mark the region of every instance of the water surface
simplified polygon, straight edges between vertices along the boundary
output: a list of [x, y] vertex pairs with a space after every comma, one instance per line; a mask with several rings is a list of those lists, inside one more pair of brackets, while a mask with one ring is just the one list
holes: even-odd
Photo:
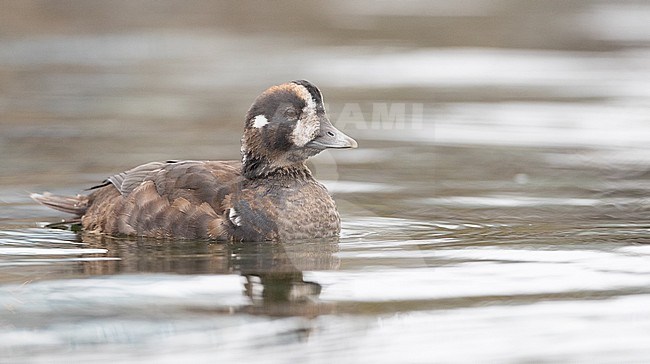
[[[650, 273], [648, 176], [650, 128], [650, 28], [638, 15], [650, 12], [646, 2], [575, 2], [550, 5], [476, 1], [454, 6], [440, 2], [379, 3], [373, 7], [340, 3], [316, 11], [305, 5], [292, 6], [294, 17], [282, 24], [271, 22], [267, 5], [248, 9], [198, 2], [186, 8], [166, 3], [148, 12], [139, 5], [54, 5], [43, 14], [38, 6], [11, 5], [19, 20], [3, 20], [0, 59], [0, 362], [57, 362], [297, 362], [642, 362], [650, 360]], [[343, 222], [340, 240], [250, 244], [111, 238], [45, 227], [66, 217], [29, 201], [29, 192], [75, 194], [114, 173], [154, 159], [238, 159], [243, 115], [255, 96], [269, 85], [298, 78], [308, 78], [322, 88], [333, 122], [360, 142], [360, 150], [325, 152], [310, 163], [315, 175], [328, 186], [337, 201]]]

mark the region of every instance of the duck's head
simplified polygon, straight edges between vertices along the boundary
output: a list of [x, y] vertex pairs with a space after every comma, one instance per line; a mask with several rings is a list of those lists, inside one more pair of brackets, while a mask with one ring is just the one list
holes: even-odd
[[320, 90], [308, 81], [299, 80], [271, 87], [258, 96], [247, 113], [242, 145], [243, 174], [249, 178], [262, 177], [282, 168], [303, 167], [306, 159], [328, 148], [357, 148], [357, 142], [334, 127], [326, 115]]

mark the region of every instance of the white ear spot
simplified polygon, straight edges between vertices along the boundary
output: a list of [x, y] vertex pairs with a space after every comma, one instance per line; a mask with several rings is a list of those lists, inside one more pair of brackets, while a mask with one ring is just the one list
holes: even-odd
[[263, 115], [258, 115], [253, 119], [254, 121], [252, 126], [256, 128], [260, 128], [267, 124], [268, 124], [268, 122], [267, 118]]
[[234, 209], [236, 208], [230, 208], [228, 212], [228, 217], [231, 222], [235, 225], [237, 226], [241, 226], [242, 224], [242, 219], [238, 212]]

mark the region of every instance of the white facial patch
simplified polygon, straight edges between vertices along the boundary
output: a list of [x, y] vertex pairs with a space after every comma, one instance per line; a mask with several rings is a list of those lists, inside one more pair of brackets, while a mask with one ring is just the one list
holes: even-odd
[[260, 128], [267, 124], [268, 124], [268, 122], [267, 118], [263, 115], [258, 115], [252, 120], [254, 121], [252, 126], [256, 128]]
[[316, 110], [317, 106], [315, 101], [308, 90], [303, 86], [299, 86], [297, 90], [301, 98], [306, 101], [306, 105], [302, 111], [302, 116], [298, 121], [292, 133], [292, 140], [295, 145], [301, 147], [305, 146], [309, 142], [317, 135], [320, 129], [320, 122], [317, 116], [317, 112]]

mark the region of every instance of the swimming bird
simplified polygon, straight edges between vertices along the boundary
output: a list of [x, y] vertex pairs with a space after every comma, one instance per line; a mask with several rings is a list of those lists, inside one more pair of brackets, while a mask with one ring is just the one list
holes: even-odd
[[307, 80], [298, 80], [270, 87], [257, 97], [246, 114], [240, 161], [202, 161], [190, 160], [147, 163], [109, 177], [100, 184], [89, 189], [90, 194], [73, 196], [60, 196], [47, 193], [30, 195], [33, 199], [46, 206], [75, 215], [73, 221], [80, 222], [83, 230], [113, 236], [135, 236], [161, 238], [204, 239], [239, 241], [287, 240], [336, 237], [340, 231], [340, 220], [335, 203], [324, 186], [315, 180], [305, 163], [308, 158], [328, 148], [357, 148], [357, 142], [333, 126], [326, 114], [321, 91]]

